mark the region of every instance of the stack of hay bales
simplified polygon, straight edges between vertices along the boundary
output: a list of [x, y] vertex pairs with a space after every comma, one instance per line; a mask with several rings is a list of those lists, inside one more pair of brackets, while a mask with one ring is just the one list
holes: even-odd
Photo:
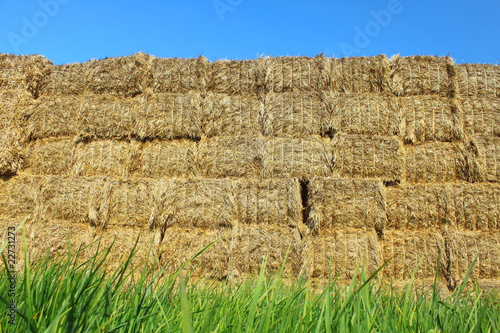
[[499, 279], [500, 204], [500, 146], [496, 122], [500, 117], [497, 89], [498, 65], [455, 65], [450, 58], [385, 56], [350, 58], [268, 57], [252, 60], [163, 59], [139, 53], [131, 56], [56, 67], [42, 57], [0, 56], [2, 126], [0, 130], [0, 220], [3, 230], [27, 216], [28, 246], [37, 257], [48, 251], [51, 256], [61, 254], [61, 237], [72, 234], [72, 247], [85, 246], [102, 236], [106, 245], [115, 234], [118, 242], [111, 255], [118, 260], [133, 244], [132, 236], [141, 235], [136, 265], [145, 259], [150, 248], [152, 257], [171, 272], [206, 246], [217, 240], [215, 244], [187, 266], [197, 273], [219, 278], [254, 275], [267, 255], [269, 272], [277, 272], [286, 256], [285, 275], [292, 277], [304, 275], [320, 279], [337, 274], [340, 280], [351, 280], [360, 264], [369, 275], [391, 258], [379, 277], [405, 284], [410, 280], [418, 262], [417, 279], [421, 285], [432, 281], [437, 271], [439, 283], [451, 288], [459, 284], [475, 254], [479, 253], [479, 261], [472, 278], [487, 285]]

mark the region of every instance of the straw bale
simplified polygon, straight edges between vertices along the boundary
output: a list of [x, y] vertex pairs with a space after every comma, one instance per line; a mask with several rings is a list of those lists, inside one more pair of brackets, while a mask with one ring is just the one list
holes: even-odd
[[130, 174], [131, 164], [134, 158], [138, 153], [140, 146], [138, 142], [114, 141], [110, 140], [83, 142], [75, 142], [74, 140], [66, 138], [49, 138], [33, 141], [27, 144], [24, 149], [25, 161], [23, 171], [28, 174], [39, 175], [82, 176], [93, 176], [104, 175], [125, 178]]
[[[140, 233], [140, 237], [132, 259], [130, 268], [140, 267], [145, 263], [149, 253], [149, 263], [153, 262], [158, 254], [158, 247], [160, 236], [158, 231], [153, 231], [122, 227], [105, 230], [93, 228], [87, 224], [71, 222], [60, 220], [53, 220], [34, 222], [28, 218], [25, 224], [27, 250], [30, 256], [30, 264], [33, 265], [48, 254], [51, 259], [55, 260], [68, 255], [68, 243], [71, 247], [72, 260], [74, 260], [76, 252], [81, 249], [77, 263], [83, 262], [93, 257], [98, 252], [106, 251], [113, 244], [104, 265], [109, 271], [121, 267], [121, 262], [128, 258]], [[19, 272], [24, 266], [22, 228], [16, 235], [16, 267]], [[0, 226], [7, 236], [7, 228], [12, 226], [17, 227], [23, 221], [19, 219], [0, 218]], [[97, 258], [103, 258], [103, 253]]]
[[492, 279], [499, 279], [500, 275], [500, 232], [494, 232], [460, 231], [450, 231], [445, 234], [450, 260], [450, 279], [454, 287], [462, 282], [474, 259], [478, 256], [476, 263], [472, 270], [470, 277], [470, 282]]
[[500, 182], [500, 138], [494, 137], [477, 137], [478, 151], [479, 154], [478, 161], [485, 176], [485, 179], [490, 182]]
[[466, 98], [462, 102], [464, 118], [464, 126], [467, 133], [471, 135], [491, 136], [500, 137], [500, 104], [498, 99], [490, 98], [483, 98], [479, 97], [474, 99]]
[[281, 177], [295, 177], [303, 179], [309, 178], [315, 176], [333, 176], [334, 156], [330, 140], [316, 136], [309, 139], [299, 139], [287, 137], [268, 139], [264, 147], [262, 176], [266, 178]]
[[105, 94], [110, 94], [120, 96], [128, 96], [132, 97], [142, 93], [145, 88], [145, 78], [147, 69], [152, 59], [148, 54], [140, 53], [129, 56], [110, 58], [99, 60], [94, 59], [84, 63], [77, 63], [55, 67], [50, 74], [43, 95], [53, 96], [56, 95], [82, 95], [86, 93]]
[[403, 229], [441, 228], [450, 227], [458, 227], [462, 229], [474, 230], [478, 229], [485, 230], [498, 229], [500, 216], [498, 208], [500, 203], [500, 188], [497, 184], [479, 183], [475, 184], [459, 183], [450, 183], [446, 184], [411, 184], [387, 188], [387, 210], [388, 228]]
[[462, 96], [474, 97], [476, 98], [480, 97], [485, 98], [496, 98], [500, 97], [500, 65], [480, 64], [463, 64], [458, 66], [458, 79], [460, 92]]
[[455, 210], [453, 202], [453, 197], [454, 191], [452, 185], [446, 184], [419, 184], [395, 186], [386, 189], [387, 203], [387, 227], [397, 229], [408, 229], [412, 230], [419, 229], [433, 229], [450, 225], [454, 225], [455, 222], [453, 217]]
[[401, 57], [398, 54], [389, 60], [391, 71], [391, 82], [392, 92], [398, 96], [421, 95], [436, 95], [454, 97], [455, 95], [456, 84], [454, 80], [456, 76], [456, 66], [451, 58], [447, 57], [425, 56], [419, 56]]
[[14, 175], [22, 169], [24, 161], [24, 158], [21, 149], [20, 140], [21, 142], [21, 136], [14, 130], [8, 129], [6, 130], [0, 130], [0, 176], [7, 176]]
[[368, 276], [375, 272], [381, 264], [376, 231], [364, 231], [357, 229], [347, 228], [345, 229], [327, 229], [321, 230], [318, 234], [308, 236], [307, 243], [307, 262], [311, 277], [316, 278], [327, 278], [331, 274], [332, 280], [338, 273], [338, 280], [343, 281], [352, 279], [359, 264], [358, 274], [360, 274], [363, 266]]
[[215, 230], [196, 228], [189, 228], [167, 227], [164, 232], [164, 236], [160, 244], [159, 250], [160, 254], [160, 266], [166, 266], [166, 273], [172, 273], [178, 270], [180, 267], [213, 242], [218, 241], [199, 256], [186, 265], [185, 269], [191, 272], [194, 276], [206, 275], [222, 279], [230, 274], [228, 270], [231, 250], [231, 241], [230, 236], [231, 230], [223, 228]]
[[[88, 225], [55, 220], [42, 222], [33, 222], [30, 218], [25, 222], [26, 246], [30, 259], [30, 264], [34, 265], [38, 260], [47, 256], [54, 260], [68, 255], [68, 246], [70, 243], [71, 249], [71, 253], [75, 254], [79, 248], [84, 247], [90, 244], [94, 237], [92, 229]], [[25, 262], [24, 257], [23, 229], [19, 229], [15, 237], [16, 241], [15, 251], [16, 255], [16, 269], [19, 273], [24, 267]], [[7, 240], [7, 235], [8, 227], [19, 227], [24, 220], [21, 218], [10, 218], [0, 217], [0, 226], [3, 236], [2, 240]], [[81, 261], [87, 258], [86, 253], [81, 253]], [[7, 250], [4, 253], [7, 258]], [[3, 267], [3, 260], [0, 265]]]
[[18, 89], [14, 90], [3, 90], [3, 88], [0, 92], [0, 131], [11, 130], [18, 127], [22, 119], [22, 115], [24, 111], [29, 105], [32, 100], [31, 95], [27, 92], [23, 90]]
[[461, 171], [461, 166], [463, 162], [463, 156], [456, 144], [436, 142], [419, 144], [405, 146], [406, 154], [406, 181], [412, 183], [423, 183], [446, 182], [451, 182], [459, 180], [466, 180]]
[[261, 118], [260, 118], [264, 135], [275, 136], [290, 136], [300, 138], [305, 138], [316, 135], [323, 135], [322, 123], [325, 116], [325, 109], [320, 97], [316, 93], [300, 92], [288, 92], [284, 93], [270, 93], [266, 94], [264, 102], [264, 111]]
[[132, 160], [130, 172], [132, 176], [145, 178], [174, 177], [183, 177], [192, 176], [198, 173], [197, 162], [198, 149], [195, 141], [182, 139], [170, 141], [164, 140], [156, 140], [143, 143], [141, 149], [131, 154]]
[[300, 223], [302, 209], [299, 185], [297, 179], [273, 180], [247, 179], [193, 179], [189, 178], [121, 180], [103, 177], [84, 178], [77, 177], [18, 176], [8, 181], [2, 181], [2, 191], [0, 191], [0, 215], [15, 218], [31, 214], [35, 220], [55, 219], [89, 223], [96, 226], [106, 227], [113, 225], [141, 227], [147, 224], [156, 227], [164, 226], [217, 228], [231, 226], [240, 218], [241, 222], [289, 225], [296, 225]]
[[257, 97], [246, 95], [233, 95], [235, 96], [213, 93], [209, 93], [203, 100], [201, 105], [203, 114], [202, 129], [203, 134], [207, 137], [245, 135], [257, 135], [262, 133], [260, 117], [263, 109], [263, 103]]
[[0, 54], [0, 88], [3, 90], [11, 90], [16, 89], [23, 90], [30, 93], [34, 98], [38, 98], [39, 94], [44, 88], [47, 83], [47, 77], [55, 67], [52, 62], [40, 55], [19, 56], [8, 54]]
[[343, 177], [377, 178], [387, 182], [400, 182], [404, 176], [404, 150], [402, 142], [395, 137], [352, 135], [340, 134], [342, 135], [336, 135], [332, 141], [332, 145], [335, 156], [335, 163], [334, 172], [336, 176]]
[[117, 138], [160, 139], [189, 138], [196, 138], [200, 136], [200, 103], [201, 97], [196, 93], [184, 95], [162, 94], [133, 98], [123, 98], [106, 95], [73, 96], [43, 97], [37, 100], [24, 114], [25, 120], [24, 125], [27, 137], [35, 139], [57, 136], [80, 136], [84, 138], [102, 138], [106, 139]]
[[198, 58], [163, 58], [151, 57], [151, 60], [148, 64], [145, 85], [151, 89], [156, 93], [186, 93], [193, 91], [204, 94], [207, 88], [209, 81], [208, 73], [209, 67], [208, 61], [205, 57], [200, 55]]
[[390, 93], [389, 78], [389, 61], [385, 55], [378, 55], [380, 56], [360, 57], [336, 58], [324, 58], [322, 62], [322, 66], [320, 84], [321, 89], [336, 93], [346, 93], [350, 94], [357, 93]]
[[211, 92], [221, 93], [229, 95], [239, 94], [252, 95], [254, 96], [259, 94], [260, 90], [258, 86], [259, 64], [258, 60], [230, 60], [224, 59], [212, 62], [207, 65], [207, 90]]
[[323, 178], [317, 178], [310, 181], [308, 189], [309, 193], [309, 216], [307, 222], [308, 226], [314, 230], [320, 230], [331, 227], [336, 228], [349, 227], [367, 229], [374, 228], [378, 231], [383, 230], [386, 220], [385, 188], [380, 180], [366, 179], [345, 179]]
[[405, 132], [403, 132], [405, 142], [410, 143], [414, 143], [426, 141], [457, 141], [463, 137], [463, 124], [461, 112], [456, 101], [436, 96], [411, 96], [401, 98], [400, 102], [405, 123]]
[[396, 135], [401, 135], [404, 131], [403, 125], [404, 125], [402, 109], [398, 106], [398, 100], [387, 96], [376, 94], [345, 94], [327, 93], [325, 96], [325, 103], [327, 110], [325, 114], [323, 127], [333, 134], [339, 132], [348, 134], [379, 135], [389, 136]]
[[318, 91], [319, 87], [321, 60], [323, 56], [320, 55], [314, 58], [299, 56], [295, 56], [265, 57], [258, 59], [259, 73], [258, 81], [260, 86], [267, 93], [271, 92], [278, 93], [292, 91]]
[[392, 258], [392, 260], [383, 268], [381, 272], [383, 276], [398, 281], [410, 280], [413, 273], [419, 261], [423, 259], [415, 274], [415, 279], [420, 281], [425, 280], [432, 281], [435, 277], [437, 265], [439, 259], [438, 282], [445, 280], [447, 274], [448, 260], [445, 250], [445, 241], [441, 233], [429, 230], [423, 231], [395, 230], [384, 232], [384, 239], [380, 242], [381, 256], [381, 262], [383, 263]]
[[260, 176], [262, 168], [263, 150], [265, 144], [265, 140], [258, 136], [239, 136], [235, 137], [216, 137], [208, 139], [202, 139], [198, 146], [198, 158], [197, 162], [199, 174], [204, 177], [214, 178], [237, 177], [256, 177]]
[[304, 268], [303, 263], [304, 247], [299, 233], [297, 229], [273, 225], [265, 226], [252, 224], [238, 226], [232, 233], [231, 255], [229, 260], [230, 268], [234, 275], [257, 275], [260, 271], [264, 259], [267, 258], [266, 269], [266, 273], [275, 273], [279, 271], [284, 263], [284, 276], [292, 276], [296, 277], [300, 275]]
[[473, 230], [496, 230], [500, 229], [500, 188], [499, 184], [480, 183], [474, 184], [458, 184], [454, 186], [454, 191], [453, 196], [456, 209], [455, 216], [457, 225], [460, 229]]
[[[114, 271], [123, 267], [123, 263], [127, 261], [133, 250], [134, 252], [133, 256], [129, 264], [128, 269], [138, 269], [135, 275], [140, 274], [146, 263], [149, 269], [154, 263], [156, 268], [159, 268], [158, 262], [159, 250], [161, 235], [159, 230], [150, 231], [149, 228], [138, 228], [119, 226], [121, 227], [112, 227], [105, 230], [98, 228], [90, 228], [93, 232], [93, 240], [94, 244], [87, 248], [84, 253], [87, 258], [90, 258], [98, 252], [111, 248], [105, 262], [107, 271]], [[137, 246], [133, 248], [137, 240]]]
[[235, 187], [234, 191], [235, 195], [236, 210], [239, 222], [246, 224], [262, 224], [284, 226], [290, 226], [300, 228], [302, 221], [302, 207], [300, 183], [297, 179], [288, 177], [283, 179], [240, 179], [235, 181]]

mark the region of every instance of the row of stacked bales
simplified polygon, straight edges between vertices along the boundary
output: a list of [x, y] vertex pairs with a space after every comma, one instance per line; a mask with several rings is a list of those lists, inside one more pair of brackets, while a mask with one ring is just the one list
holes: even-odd
[[416, 275], [422, 284], [433, 280], [439, 260], [438, 281], [451, 288], [461, 281], [475, 256], [479, 255], [472, 277], [481, 283], [498, 282], [500, 261], [499, 202], [498, 170], [496, 118], [500, 119], [497, 93], [498, 65], [455, 65], [450, 58], [386, 56], [336, 59], [324, 57], [269, 57], [251, 60], [162, 59], [141, 54], [56, 67], [41, 57], [1, 56], [2, 115], [3, 119], [0, 165], [3, 177], [0, 195], [3, 230], [27, 217], [27, 244], [36, 257], [49, 250], [52, 256], [65, 252], [60, 239], [72, 234], [72, 247], [86, 246], [104, 234], [105, 243], [114, 236], [118, 237], [113, 256], [119, 258], [134, 245], [133, 238], [141, 234], [137, 263], [146, 258], [149, 248], [159, 263], [172, 271], [213, 241], [221, 239], [189, 266], [217, 278], [254, 274], [267, 255], [269, 271], [276, 271], [287, 256], [286, 275], [325, 278], [331, 272], [346, 280], [352, 278], [358, 264], [365, 265], [368, 275], [392, 257], [380, 277], [406, 283], [422, 258]]

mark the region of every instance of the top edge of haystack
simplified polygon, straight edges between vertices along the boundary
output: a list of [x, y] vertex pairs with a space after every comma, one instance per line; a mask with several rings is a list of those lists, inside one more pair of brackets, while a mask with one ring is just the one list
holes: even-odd
[[[291, 55], [277, 56], [261, 55], [256, 58], [233, 59], [229, 58], [223, 58], [210, 61], [202, 54], [196, 57], [188, 57], [184, 58], [178, 57], [160, 57], [142, 52], [138, 52], [133, 54], [116, 57], [106, 57], [102, 59], [91, 59], [82, 62], [66, 63], [58, 66], [81, 64], [105, 61], [115, 61], [119, 59], [126, 59], [130, 58], [147, 60], [152, 59], [165, 60], [169, 59], [174, 60], [199, 60], [210, 63], [231, 62], [235, 61], [248, 62], [263, 59], [316, 59], [320, 58], [331, 59], [349, 59], [353, 58], [360, 59], [369, 59], [386, 58], [391, 61], [398, 59], [421, 61], [434, 61], [440, 59], [451, 61], [455, 64], [455, 59], [449, 55], [441, 56], [420, 54], [420, 55], [401, 56], [400, 54], [395, 54], [391, 56], [383, 54], [364, 56], [357, 56], [349, 57], [345, 56], [337, 57], [334, 56], [328, 57], [321, 53], [315, 56]], [[20, 62], [32, 60], [45, 63], [46, 64], [54, 65], [49, 59], [42, 55], [35, 54], [25, 55], [19, 55], [4, 53], [0, 53], [0, 64], [3, 62]], [[483, 63], [462, 63], [459, 65], [483, 65], [500, 66], [499, 64]]]

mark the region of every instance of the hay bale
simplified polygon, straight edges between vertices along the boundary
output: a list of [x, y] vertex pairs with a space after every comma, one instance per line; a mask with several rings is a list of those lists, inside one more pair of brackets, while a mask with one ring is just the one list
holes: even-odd
[[322, 55], [313, 58], [300, 56], [266, 57], [258, 59], [259, 72], [258, 83], [265, 93], [273, 92], [277, 93], [295, 91], [308, 91], [313, 92], [319, 90], [320, 71]]
[[202, 139], [198, 146], [197, 170], [199, 175], [210, 178], [241, 177], [259, 177], [262, 171], [262, 163], [265, 140], [261, 136], [243, 137], [216, 137], [208, 139]]
[[454, 97], [456, 94], [456, 83], [454, 83], [457, 69], [451, 57], [419, 56], [401, 57], [397, 55], [390, 58], [389, 62], [391, 70], [391, 82], [392, 92], [396, 95], [400, 96], [421, 95], [437, 95], [447, 97]]
[[457, 66], [458, 72], [459, 89], [462, 96], [472, 97], [476, 98], [480, 97], [485, 98], [498, 98], [500, 95], [500, 65], [480, 64], [463, 64]]
[[448, 227], [458, 227], [462, 229], [473, 230], [479, 229], [484, 230], [498, 229], [499, 223], [500, 186], [486, 183], [473, 184], [461, 183], [449, 183], [447, 184], [409, 184], [387, 189], [387, 210], [388, 228], [403, 229], [410, 229], [435, 228], [444, 229]]
[[389, 61], [385, 55], [378, 55], [380, 56], [362, 57], [336, 58], [324, 58], [322, 62], [322, 66], [320, 84], [321, 89], [331, 92], [352, 94], [355, 93], [390, 93], [389, 78]]
[[491, 98], [483, 98], [479, 97], [474, 99], [466, 98], [462, 102], [464, 118], [464, 128], [469, 135], [474, 136], [476, 135], [496, 137], [500, 136], [500, 104], [497, 99]]
[[200, 134], [200, 105], [201, 97], [196, 93], [184, 95], [161, 94], [144, 96], [136, 98], [123, 98], [106, 95], [99, 95], [77, 96], [43, 97], [34, 102], [24, 115], [24, 125], [26, 136], [33, 139], [61, 136], [80, 136], [84, 138], [100, 138], [105, 139], [120, 138], [157, 139], [198, 138]]
[[263, 155], [263, 162], [262, 177], [268, 178], [279, 177], [295, 177], [304, 179], [316, 176], [324, 177], [333, 176], [334, 156], [332, 147], [329, 139], [317, 136], [305, 140], [286, 137], [269, 139], [265, 144]]
[[20, 134], [15, 131], [16, 130], [9, 129], [5, 130], [0, 130], [0, 176], [11, 176], [16, 174], [22, 169], [24, 161], [24, 157], [22, 153], [20, 144], [21, 138]]
[[32, 100], [31, 95], [27, 92], [23, 90], [18, 89], [14, 90], [5, 90], [1, 89], [0, 92], [0, 131], [5, 131], [12, 130], [18, 127], [22, 120], [22, 116], [23, 112], [29, 105]]
[[381, 272], [384, 277], [398, 281], [410, 280], [413, 273], [419, 261], [423, 259], [415, 274], [415, 279], [418, 281], [426, 280], [430, 282], [434, 279], [439, 258], [438, 282], [443, 282], [447, 276], [448, 259], [445, 250], [445, 241], [441, 233], [433, 231], [427, 231], [392, 230], [384, 232], [384, 239], [380, 242], [381, 254], [381, 264], [392, 258], [392, 260], [383, 268]]
[[324, 131], [322, 127], [323, 120], [325, 117], [325, 109], [321, 100], [317, 93], [290, 92], [284, 93], [270, 93], [266, 94], [264, 102], [264, 109], [260, 118], [263, 134], [271, 136], [290, 136], [300, 138], [305, 138], [317, 135], [323, 135]]
[[209, 66], [208, 61], [205, 57], [200, 55], [198, 58], [162, 58], [152, 57], [148, 64], [146, 74], [145, 85], [156, 93], [180, 93], [197, 92], [201, 94], [205, 94], [209, 80], [208, 74]]
[[464, 158], [456, 144], [448, 143], [443, 143], [432, 142], [405, 146], [406, 156], [406, 181], [412, 183], [418, 183], [451, 182], [459, 180], [466, 180], [462, 171], [461, 173], [461, 168]]
[[342, 177], [378, 178], [385, 182], [400, 182], [404, 176], [404, 150], [402, 142], [395, 137], [352, 135], [340, 134], [342, 135], [336, 135], [332, 141], [332, 145], [335, 156], [334, 175]]
[[309, 214], [307, 223], [310, 228], [314, 230], [322, 230], [326, 228], [346, 228], [351, 227], [355, 228], [368, 229], [373, 228], [378, 231], [383, 230], [386, 223], [386, 214], [385, 191], [383, 184], [379, 180], [365, 179], [347, 179], [317, 178], [310, 181], [308, 188], [309, 194], [308, 202], [309, 206]]
[[297, 179], [273, 180], [249, 179], [189, 179], [191, 178], [121, 180], [103, 177], [89, 178], [75, 177], [17, 176], [8, 181], [2, 181], [0, 196], [0, 215], [15, 218], [30, 214], [36, 220], [54, 219], [88, 223], [103, 227], [115, 225], [135, 227], [142, 227], [148, 224], [155, 227], [163, 226], [216, 228], [232, 226], [238, 219], [245, 223], [295, 225], [301, 222], [301, 205], [300, 190]]
[[10, 54], [0, 54], [0, 88], [7, 90], [22, 90], [31, 94], [32, 97], [37, 98], [46, 86], [47, 82], [47, 78], [50, 73], [55, 67], [52, 62], [40, 55], [18, 56]]
[[66, 65], [56, 66], [49, 75], [47, 83], [42, 95], [52, 96], [59, 95], [82, 95], [87, 93], [102, 94], [109, 94], [119, 96], [126, 96], [133, 97], [142, 93], [146, 89], [145, 80], [148, 67], [153, 58], [148, 55], [140, 52], [134, 55], [98, 60], [94, 59], [84, 63], [77, 63]]
[[197, 228], [188, 228], [170, 227], [165, 229], [163, 238], [160, 244], [159, 250], [161, 267], [165, 267], [166, 273], [174, 273], [184, 264], [202, 250], [216, 240], [219, 240], [202, 254], [185, 266], [185, 270], [189, 270], [193, 276], [208, 276], [220, 279], [229, 276], [229, 263], [231, 250], [230, 229], [223, 229], [213, 230]]
[[500, 138], [492, 137], [477, 137], [478, 152], [479, 154], [478, 158], [478, 162], [484, 175], [486, 180], [490, 182], [500, 182]]
[[303, 272], [304, 266], [304, 246], [299, 233], [297, 229], [273, 225], [264, 226], [252, 224], [238, 226], [231, 234], [230, 270], [234, 275], [251, 276], [257, 275], [260, 271], [263, 261], [267, 256], [266, 273], [275, 273], [279, 271], [284, 263], [284, 276], [289, 277], [297, 277]]
[[[26, 246], [30, 259], [30, 265], [35, 265], [40, 258], [45, 258], [47, 254], [51, 259], [56, 260], [68, 255], [68, 244], [70, 239], [71, 253], [74, 255], [79, 249], [88, 245], [93, 241], [94, 237], [92, 228], [85, 224], [73, 223], [69, 223], [65, 221], [56, 221], [34, 222], [29, 218], [25, 223]], [[24, 255], [24, 246], [22, 229], [20, 229], [16, 235], [16, 268], [17, 272], [22, 272], [25, 264]], [[8, 227], [18, 227], [24, 218], [8, 218], [2, 217], [0, 220], [0, 227], [4, 235], [3, 240], [7, 240], [7, 235]], [[90, 258], [87, 250], [81, 253], [79, 262], [83, 262], [86, 259]], [[3, 253], [7, 256], [7, 250]], [[1, 265], [3, 266], [3, 260]]]
[[500, 275], [500, 232], [494, 232], [459, 231], [450, 231], [445, 234], [450, 261], [449, 275], [453, 288], [462, 282], [475, 257], [478, 256], [476, 263], [472, 270], [470, 277], [470, 282], [480, 282], [481, 280], [498, 279]]
[[[56, 220], [34, 222], [29, 219], [25, 225], [27, 251], [30, 256], [30, 264], [34, 265], [48, 254], [52, 260], [57, 260], [68, 255], [68, 241], [70, 241], [72, 259], [76, 258], [75, 253], [81, 249], [77, 262], [82, 263], [94, 256], [97, 251], [101, 252], [107, 250], [114, 241], [105, 263], [105, 268], [109, 271], [121, 267], [123, 260], [128, 259], [137, 238], [141, 234], [135, 250], [135, 254], [128, 269], [142, 268], [149, 254], [148, 262], [152, 264], [158, 254], [159, 232], [124, 227], [102, 230], [94, 228], [86, 224]], [[22, 228], [16, 235], [17, 271], [22, 271], [25, 263], [24, 259], [22, 233]], [[17, 227], [23, 220], [17, 219], [0, 218], [0, 227], [7, 232], [9, 226]], [[98, 258], [103, 259], [104, 252]]]
[[235, 207], [238, 219], [242, 224], [260, 224], [284, 226], [290, 226], [300, 228], [302, 221], [302, 212], [301, 189], [298, 180], [294, 178], [274, 179], [239, 179], [235, 181], [234, 189]]
[[447, 142], [454, 141], [459, 141], [463, 136], [463, 126], [462, 115], [460, 109], [455, 101], [449, 99], [436, 96], [412, 96], [400, 98], [400, 101], [405, 123], [405, 132], [403, 132], [405, 142], [410, 143], [414, 143], [426, 141], [443, 141]]
[[455, 216], [457, 225], [460, 229], [473, 230], [498, 230], [500, 227], [500, 187], [498, 184], [479, 183], [475, 184], [458, 184], [454, 186], [454, 191], [453, 196], [456, 209]]
[[227, 60], [225, 59], [212, 62], [207, 65], [207, 91], [212, 92], [225, 94], [229, 95], [240, 94], [256, 96], [260, 93], [260, 87], [258, 86], [259, 64], [258, 60]]
[[398, 100], [393, 98], [377, 94], [347, 94], [327, 93], [325, 96], [325, 104], [327, 112], [325, 114], [323, 127], [328, 132], [334, 134], [338, 132], [350, 134], [373, 135], [381, 135], [385, 136], [400, 135], [404, 132], [402, 111], [398, 104]]
[[175, 140], [171, 141], [165, 140], [156, 140], [143, 143], [140, 149], [131, 154], [132, 160], [130, 167], [130, 172], [133, 177], [149, 178], [172, 177], [182, 177], [193, 176], [199, 173], [197, 168], [198, 158], [198, 150], [196, 142], [189, 140]]
[[23, 171], [28, 174], [37, 175], [80, 176], [85, 176], [89, 177], [94, 176], [105, 175], [120, 178], [124, 178], [128, 177], [131, 171], [131, 165], [137, 154], [140, 148], [140, 143], [133, 142], [105, 140], [101, 141], [79, 142], [66, 138], [51, 138], [47, 139], [42, 139], [30, 142], [24, 148], [25, 164]]
[[345, 229], [323, 229], [318, 234], [308, 236], [306, 240], [307, 254], [306, 260], [311, 278], [328, 278], [330, 274], [332, 281], [338, 273], [338, 280], [343, 281], [352, 279], [359, 264], [358, 274], [361, 274], [361, 269], [364, 265], [365, 272], [369, 276], [375, 272], [381, 264], [377, 235], [374, 230], [364, 231], [357, 229], [347, 228]]
[[431, 184], [427, 185], [423, 184], [408, 184], [395, 187], [390, 187], [386, 189], [387, 205], [387, 227], [395, 229], [407, 229], [411, 230], [443, 228], [446, 226], [454, 226], [455, 222], [453, 216], [455, 209], [452, 196], [454, 191], [452, 185], [446, 184]]
[[257, 135], [262, 133], [261, 124], [261, 115], [263, 108], [263, 104], [257, 97], [246, 95], [236, 95], [232, 96], [223, 94], [209, 93], [203, 100], [201, 105], [203, 118], [202, 125], [202, 132], [206, 137], [225, 136]]

